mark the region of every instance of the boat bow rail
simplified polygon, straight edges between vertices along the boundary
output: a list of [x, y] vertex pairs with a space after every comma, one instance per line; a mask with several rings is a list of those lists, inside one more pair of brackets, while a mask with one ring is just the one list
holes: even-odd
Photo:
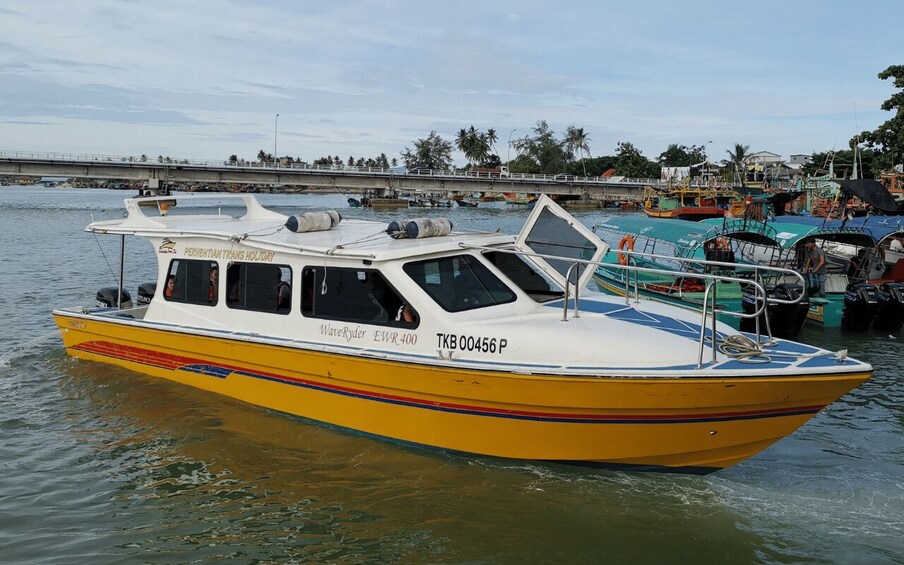
[[[803, 276], [793, 270], [756, 265], [746, 265], [697, 259], [677, 258], [678, 260], [713, 267], [743, 268], [753, 272], [752, 278], [747, 278], [714, 273], [694, 273], [694, 277], [706, 281], [698, 343], [698, 368], [702, 367], [704, 351], [708, 343], [711, 347], [713, 364], [719, 350], [732, 357], [731, 346], [720, 347], [716, 323], [719, 314], [740, 318], [752, 318], [756, 320], [755, 339], [748, 340], [740, 357], [747, 358], [754, 356], [756, 351], [762, 352], [762, 347], [774, 344], [767, 316], [762, 316], [766, 321], [766, 333], [761, 332], [759, 321], [768, 304], [795, 304], [800, 302], [802, 295], [793, 300], [778, 299], [768, 296], [763, 281], [762, 272], [770, 272], [777, 275], [795, 277], [804, 285]], [[600, 261], [569, 258], [570, 264], [565, 279], [562, 321], [568, 321], [568, 313], [572, 292], [574, 297], [572, 318], [580, 318], [580, 285], [573, 282], [580, 279], [581, 269], [614, 268], [624, 270], [626, 283], [625, 304], [631, 304], [632, 296], [635, 303], [640, 301], [638, 273], [674, 276], [685, 276], [670, 270], [639, 266], [629, 258], [628, 264], [611, 264]], [[757, 307], [754, 312], [736, 312], [719, 308], [717, 301], [717, 286], [719, 282], [744, 284], [754, 289]], [[563, 257], [538, 253], [517, 249], [481, 246], [459, 243], [461, 249], [467, 249], [507, 253], [529, 258], [562, 261]], [[631, 255], [641, 255], [649, 258], [672, 259], [676, 258], [648, 253], [623, 251]]]

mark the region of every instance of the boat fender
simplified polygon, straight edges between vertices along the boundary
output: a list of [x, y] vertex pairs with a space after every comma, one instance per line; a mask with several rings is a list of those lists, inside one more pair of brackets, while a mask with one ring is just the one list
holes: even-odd
[[406, 227], [409, 221], [407, 218], [402, 220], [394, 220], [389, 223], [386, 232], [392, 239], [403, 239], [407, 237]]
[[444, 236], [450, 234], [452, 230], [452, 222], [445, 218], [438, 218], [434, 219], [428, 218], [417, 218], [409, 221], [406, 226], [405, 230], [408, 238], [413, 239]]
[[401, 239], [406, 238], [415, 239], [444, 236], [451, 233], [453, 225], [451, 221], [445, 218], [417, 218], [409, 220], [399, 220], [390, 222], [386, 232], [391, 237], [395, 239]]
[[329, 230], [341, 221], [341, 215], [335, 211], [329, 211], [325, 212], [312, 212], [289, 216], [285, 225], [290, 231], [297, 233]]
[[628, 265], [628, 255], [621, 251], [634, 251], [634, 237], [630, 235], [626, 235], [622, 237], [618, 245], [619, 252], [617, 255], [618, 262], [622, 265]]

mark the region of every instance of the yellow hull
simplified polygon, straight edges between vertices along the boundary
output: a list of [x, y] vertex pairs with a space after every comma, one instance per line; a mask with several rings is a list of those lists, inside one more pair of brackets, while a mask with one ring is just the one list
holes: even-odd
[[868, 373], [750, 378], [635, 378], [526, 375], [414, 364], [152, 329], [57, 312], [54, 316], [69, 354], [79, 358], [107, 363], [219, 393], [256, 405], [384, 437], [422, 445], [500, 457], [665, 468], [704, 473], [726, 467], [755, 454], [795, 430], [825, 406], [870, 377]]

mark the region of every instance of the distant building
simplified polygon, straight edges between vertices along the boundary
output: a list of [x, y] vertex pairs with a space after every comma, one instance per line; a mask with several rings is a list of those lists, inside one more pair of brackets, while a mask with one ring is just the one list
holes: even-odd
[[811, 155], [801, 154], [791, 154], [790, 157], [790, 164], [797, 165], [805, 165], [811, 162]]
[[747, 162], [751, 164], [767, 165], [781, 162], [782, 160], [780, 155], [766, 151], [761, 151], [748, 155]]

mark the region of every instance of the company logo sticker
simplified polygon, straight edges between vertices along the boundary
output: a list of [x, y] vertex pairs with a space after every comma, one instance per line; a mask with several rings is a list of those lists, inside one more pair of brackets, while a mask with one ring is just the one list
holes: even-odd
[[158, 252], [162, 254], [167, 253], [176, 253], [176, 246], [175, 242], [167, 238], [165, 238], [159, 247]]

